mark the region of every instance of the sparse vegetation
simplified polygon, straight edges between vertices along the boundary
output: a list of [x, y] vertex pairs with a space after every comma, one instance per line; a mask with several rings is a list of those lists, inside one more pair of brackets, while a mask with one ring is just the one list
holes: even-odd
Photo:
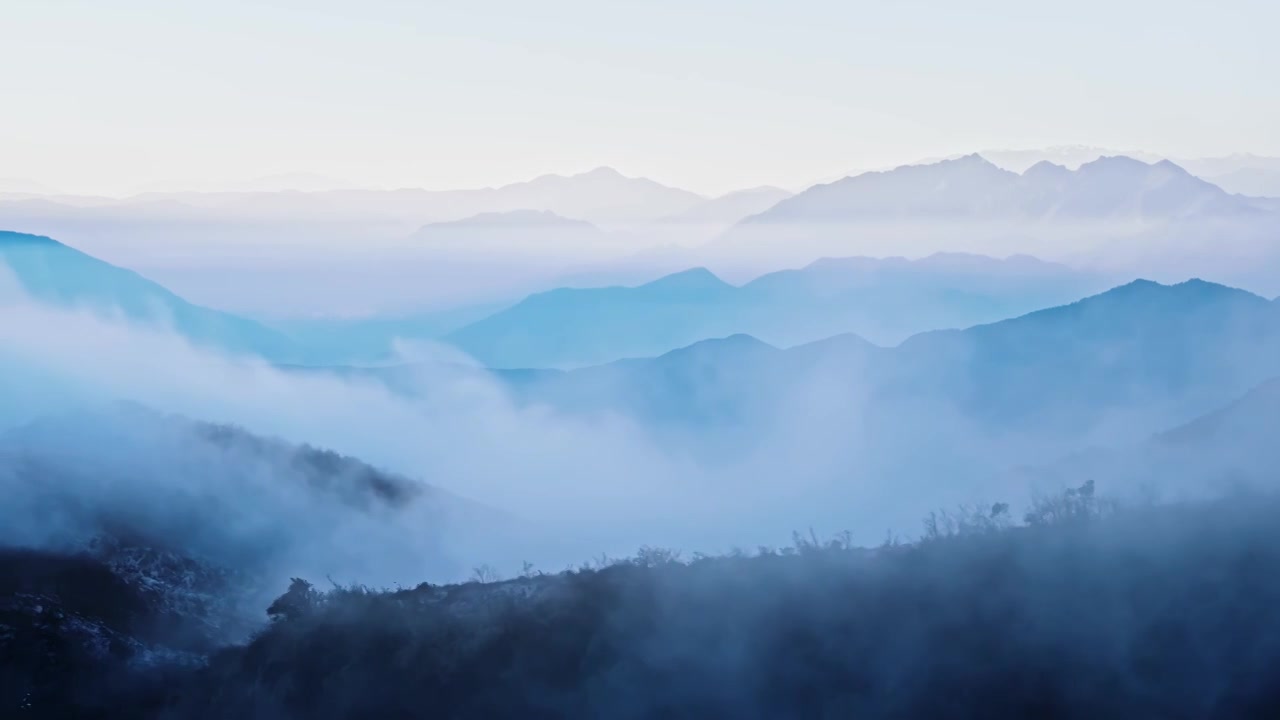
[[[1280, 709], [1280, 578], [1280, 548], [1274, 522], [1280, 498], [1252, 495], [1196, 504], [1118, 508], [1107, 503], [1088, 484], [1036, 501], [1018, 525], [1003, 504], [932, 515], [920, 541], [860, 549], [845, 536], [829, 540], [798, 533], [791, 548], [713, 557], [643, 547], [633, 559], [607, 560], [552, 575], [525, 570], [505, 581], [484, 565], [469, 583], [388, 590], [336, 585], [323, 592], [297, 577], [268, 610], [272, 619], [249, 643], [216, 651], [202, 667], [138, 666], [136, 650], [90, 657], [90, 667], [114, 668], [112, 702], [73, 708], [40, 704], [57, 695], [32, 695], [32, 688], [70, 686], [66, 683], [15, 685], [14, 678], [33, 671], [26, 656], [16, 656], [13, 631], [1, 635], [6, 714], [24, 706], [28, 717], [336, 718], [965, 717], [1266, 717]], [[99, 622], [124, 638], [134, 625], [101, 612]], [[73, 671], [58, 663], [39, 666], [54, 676]], [[59, 584], [33, 590], [58, 595]]]

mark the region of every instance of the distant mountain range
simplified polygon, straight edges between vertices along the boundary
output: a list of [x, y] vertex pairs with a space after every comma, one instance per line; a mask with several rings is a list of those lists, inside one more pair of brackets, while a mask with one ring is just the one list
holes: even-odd
[[[703, 341], [665, 354], [567, 371], [492, 371], [518, 403], [528, 408], [633, 425], [669, 451], [724, 473], [725, 488], [769, 507], [776, 517], [803, 514], [822, 526], [911, 527], [927, 510], [983, 501], [1029, 502], [1029, 484], [1009, 480], [1010, 468], [1042, 463], [1089, 446], [1120, 448], [1218, 409], [1268, 378], [1280, 376], [1280, 303], [1202, 280], [1170, 285], [1138, 280], [1070, 304], [972, 328], [921, 333], [892, 348], [878, 347], [850, 333], [782, 350], [744, 334]], [[403, 392], [416, 393], [409, 370], [387, 369], [367, 372]], [[782, 472], [792, 490], [758, 489], [751, 478]], [[1062, 482], [1074, 487], [1089, 477], [1062, 475]]]
[[[826, 404], [875, 412], [889, 428], [902, 407], [929, 407], [993, 431], [1060, 435], [1084, 440], [1097, 435], [1120, 437], [1194, 418], [1280, 373], [1280, 304], [1240, 290], [1198, 280], [1170, 286], [1139, 280], [1075, 302], [989, 324], [915, 334], [896, 347], [881, 347], [847, 332], [864, 322], [883, 332], [887, 318], [896, 318], [899, 333], [911, 324], [940, 326], [982, 316], [1008, 317], [1023, 307], [1059, 303], [1106, 279], [1029, 258], [994, 259], [960, 255], [942, 255], [922, 260], [853, 258], [818, 262], [802, 269], [769, 274], [738, 288], [698, 268], [634, 288], [563, 289], [540, 294], [448, 334], [445, 339], [494, 367], [585, 365], [594, 358], [639, 357], [568, 372], [502, 372], [528, 401], [619, 410], [645, 418], [737, 417], [734, 407], [749, 406], [748, 422], [820, 386]], [[29, 296], [43, 303], [123, 316], [130, 321], [168, 326], [194, 343], [293, 363], [300, 357], [322, 365], [340, 364], [344, 358], [310, 348], [293, 336], [238, 317], [193, 305], [133, 272], [107, 264], [44, 237], [0, 233], [0, 256]], [[371, 329], [364, 339], [409, 334], [414, 321]], [[750, 329], [779, 344], [800, 344], [785, 351], [743, 333]], [[817, 334], [836, 335], [817, 342], [804, 342]], [[730, 340], [697, 341], [726, 334]], [[358, 323], [347, 331], [360, 338]]]
[[[1035, 164], [1047, 162], [1073, 169], [1098, 159], [1121, 155], [1151, 164], [1167, 159], [1197, 177], [1214, 184], [1231, 193], [1256, 197], [1280, 197], [1280, 159], [1243, 152], [1211, 158], [1184, 158], [1139, 150], [1123, 150], [1085, 145], [1061, 145], [1027, 150], [979, 150], [978, 155], [1007, 170], [1020, 174]], [[961, 155], [923, 160], [920, 165], [959, 158]]]
[[[1223, 407], [1280, 372], [1280, 302], [1200, 279], [1169, 285], [1137, 280], [1090, 296], [1108, 278], [1017, 255], [1003, 260], [956, 254], [917, 259], [829, 259], [734, 287], [704, 269], [693, 269], [633, 288], [561, 289], [538, 295], [446, 334], [445, 338], [494, 369], [457, 364], [455, 375], [439, 371], [420, 378], [412, 366], [327, 368], [364, 361], [427, 318], [348, 326], [344, 340], [319, 349], [302, 337], [188, 303], [146, 279], [40, 236], [0, 234], [1, 256], [28, 294], [41, 302], [171, 327], [199, 345], [259, 354], [296, 372], [331, 373], [385, 382], [396, 394], [431, 393], [436, 382], [480, 380], [488, 398], [536, 418], [542, 413], [634, 431], [645, 448], [709, 470], [703, 479], [725, 484], [718, 493], [765, 473], [808, 485], [792, 495], [788, 486], [735, 496], [753, 507], [778, 507], [779, 517], [809, 516], [818, 497], [833, 523], [850, 516], [842, 503], [854, 503], [887, 527], [901, 527], [920, 518], [921, 504], [973, 501], [975, 493], [1008, 500], [1007, 467], [1032, 464], [1092, 445], [1120, 448]], [[920, 332], [889, 348], [861, 335], [909, 333], [911, 326], [968, 328]], [[23, 409], [22, 377], [8, 376], [5, 397]], [[238, 447], [227, 472], [240, 472], [241, 450], [255, 458], [256, 449]], [[331, 336], [323, 327], [312, 327], [313, 338]], [[104, 447], [129, 445], [107, 438]], [[200, 463], [202, 449], [185, 461]]]
[[[343, 189], [306, 191], [152, 192], [116, 200], [103, 200], [95, 204], [118, 216], [122, 208], [141, 216], [176, 219], [208, 216], [245, 221], [305, 219], [394, 221], [417, 227], [426, 223], [458, 220], [479, 214], [537, 210], [598, 224], [629, 224], [642, 223], [686, 212], [707, 202], [703, 196], [642, 178], [627, 177], [610, 168], [603, 167], [573, 175], [548, 175], [495, 188], [433, 191], [413, 188], [390, 190]], [[43, 200], [45, 206], [34, 205], [30, 199], [0, 204], [0, 217], [21, 217], [23, 213], [48, 213], [57, 210], [82, 216], [94, 214], [83, 203], [61, 204], [56, 197]]]
[[[849, 333], [783, 350], [744, 334], [703, 341], [655, 357], [630, 359], [576, 370], [492, 370], [521, 404], [552, 407], [576, 414], [621, 414], [662, 438], [692, 450], [740, 458], [745, 449], [815, 444], [815, 452], [848, 454], [843, 466], [862, 474], [884, 473], [883, 481], [950, 473], [962, 490], [993, 482], [1011, 464], [1036, 462], [1097, 443], [1116, 448], [1213, 411], [1280, 372], [1280, 302], [1199, 280], [1170, 285], [1138, 280], [1073, 303], [969, 329], [921, 333], [894, 348], [879, 347]], [[415, 393], [412, 367], [349, 371], [382, 380], [401, 392]]]
[[768, 208], [791, 193], [776, 187], [757, 187], [710, 198], [643, 178], [627, 177], [611, 168], [603, 167], [573, 175], [548, 175], [495, 188], [436, 191], [410, 188], [392, 190], [346, 189], [334, 181], [310, 175], [268, 177], [237, 190], [146, 192], [125, 198], [81, 197], [32, 191], [0, 193], [0, 219], [11, 227], [27, 228], [31, 222], [44, 222], [43, 230], [58, 230], [61, 222], [210, 222], [238, 224], [325, 221], [395, 223], [412, 227], [439, 225], [431, 232], [442, 236], [452, 222], [472, 226], [506, 216], [509, 226], [545, 225], [551, 216], [606, 226], [638, 227], [653, 223], [663, 226], [695, 225], [722, 228]]
[[[410, 188], [391, 190], [342, 189], [339, 182], [306, 174], [277, 176], [246, 184], [244, 190], [148, 192], [121, 199], [64, 196], [13, 181], [8, 198], [0, 197], [0, 221], [49, 216], [73, 215], [80, 219], [120, 217], [122, 209], [140, 217], [175, 220], [210, 216], [239, 221], [307, 219], [381, 220], [419, 225], [460, 220], [480, 214], [535, 210], [605, 226], [728, 224], [765, 212], [793, 195], [789, 191], [767, 186], [742, 190], [711, 198], [643, 178], [625, 176], [609, 167], [571, 175], [550, 174], [500, 187], [438, 191]], [[1196, 211], [1173, 201], [1209, 191], [1192, 185], [1169, 165], [1236, 195], [1275, 196], [1280, 159], [1248, 155], [1171, 161], [1149, 153], [1111, 151], [1087, 146], [1020, 151], [993, 150], [937, 161], [930, 161], [881, 172], [868, 172], [806, 189], [782, 215], [791, 214], [866, 190], [862, 208], [848, 211], [865, 215], [866, 206], [890, 201], [882, 214], [905, 208], [893, 190], [951, 194], [956, 201], [957, 187], [941, 187], [948, 180], [985, 181], [969, 191], [992, 194], [992, 209], [1023, 213], [1043, 211], [1035, 181], [1068, 181], [1070, 192], [1079, 193], [1083, 185], [1099, 180], [1114, 184], [1091, 189], [1100, 196], [1116, 194], [1109, 207], [1088, 204], [1068, 209], [1087, 215], [1134, 209], [1155, 213]], [[1050, 163], [1082, 176], [1046, 173], [1023, 180], [1021, 189], [1001, 188], [1032, 167]], [[922, 210], [947, 210], [944, 201], [921, 197]], [[979, 161], [1010, 173], [1004, 175], [973, 167]], [[1165, 196], [1153, 203], [1144, 202], [1143, 194]], [[972, 166], [965, 174], [952, 165], [958, 162]], [[971, 203], [950, 209], [982, 210]]]
[[1074, 300], [1109, 286], [1106, 278], [1023, 256], [1000, 260], [980, 256], [939, 254], [921, 260], [860, 258], [824, 259], [800, 269], [769, 273], [741, 286], [730, 285], [703, 268], [676, 273], [637, 287], [565, 288], [537, 294], [447, 335], [444, 339], [491, 367], [567, 367], [659, 354], [706, 338], [745, 333], [785, 347], [851, 331], [880, 344], [893, 344], [922, 330], [971, 326]]
[[503, 308], [505, 304], [461, 307], [437, 312], [349, 319], [339, 318], [261, 322], [194, 304], [135, 272], [107, 263], [47, 237], [0, 231], [0, 273], [10, 272], [24, 295], [37, 302], [56, 307], [90, 312], [106, 318], [173, 332], [196, 345], [220, 352], [254, 355], [275, 363], [328, 365], [338, 363], [386, 362], [395, 352], [397, 340], [410, 343], [431, 341]]
[[[767, 186], [710, 198], [605, 168], [572, 175], [549, 175], [496, 188], [437, 191], [418, 189], [152, 193], [122, 199], [32, 195], [0, 197], [0, 228], [54, 237], [147, 273], [195, 301], [256, 315], [408, 309], [457, 301], [485, 304], [557, 285], [557, 278], [597, 278], [593, 283], [634, 282], [690, 267], [705, 266], [732, 282], [825, 257], [901, 255], [920, 258], [944, 250], [999, 256], [1021, 254], [1173, 282], [1197, 273], [1272, 295], [1280, 290], [1280, 252], [1270, 240], [1280, 229], [1280, 200], [1236, 196], [1169, 162], [1109, 156], [1075, 164], [1079, 151], [1046, 154], [1068, 164], [1060, 167], [1019, 155], [1016, 174], [976, 155], [845, 178], [795, 194]], [[1254, 165], [1205, 164], [1205, 173], [1260, 172], [1268, 166], [1261, 157]], [[329, 249], [335, 263], [297, 254], [300, 246]], [[231, 282], [233, 272], [255, 278], [253, 283]], [[569, 221], [589, 222], [601, 235]], [[506, 230], [493, 227], [495, 218], [505, 218]]]
[[544, 210], [566, 217], [601, 224], [642, 222], [689, 210], [704, 202], [705, 198], [694, 193], [666, 186], [648, 179], [627, 177], [612, 168], [600, 167], [588, 172], [569, 176], [549, 175], [491, 190], [458, 191], [449, 199], [458, 204], [469, 200], [483, 207], [476, 212], [498, 212], [516, 210]]
[[800, 263], [825, 255], [878, 254], [873, 248], [892, 247], [917, 256], [943, 250], [999, 255], [1022, 253], [1121, 274], [1174, 282], [1192, 276], [1206, 276], [1269, 294], [1280, 293], [1280, 246], [1274, 240], [1280, 232], [1280, 202], [1231, 194], [1166, 160], [1150, 164], [1124, 157], [1106, 157], [1083, 164], [1076, 170], [1042, 161], [1019, 174], [1001, 168], [979, 156], [971, 155], [955, 159], [858, 175], [811, 188], [739, 223], [706, 246], [704, 264], [737, 270]]
[[1151, 164], [1125, 157], [1108, 157], [1088, 162], [1075, 171], [1043, 160], [1020, 174], [1000, 168], [977, 154], [931, 164], [904, 166], [890, 171], [866, 173], [808, 189], [745, 221], [745, 224], [903, 220], [910, 221], [955, 218], [991, 220], [1064, 219], [1102, 220], [1160, 218], [1249, 213], [1259, 209], [1251, 200], [1233, 196], [1166, 160]]
[[993, 149], [977, 151], [979, 155], [1002, 168], [1020, 173], [1034, 165], [1046, 161], [1073, 169], [1103, 157], [1124, 156], [1148, 163], [1169, 160], [1200, 178], [1219, 186], [1229, 193], [1262, 197], [1280, 197], [1280, 158], [1243, 153], [1217, 157], [1176, 157], [1135, 150], [1122, 150], [1080, 145], [1070, 145], [1036, 149], [1012, 150]]
[[745, 335], [707, 341], [651, 359], [633, 360], [515, 381], [530, 401], [601, 409], [620, 408], [649, 422], [698, 424], [714, 417], [726, 423], [753, 424], [774, 416], [788, 420], [784, 407], [804, 408], [796, 399], [822, 392], [814, 407], [839, 407], [842, 414], [877, 418], [877, 433], [936, 431], [943, 435], [964, 430], [1011, 437], [1065, 438], [1080, 442], [1093, 438], [1134, 439], [1216, 408], [1267, 378], [1280, 374], [1280, 305], [1249, 293], [1200, 280], [1168, 286], [1146, 281], [1136, 281], [1074, 303], [967, 329], [920, 333], [895, 348], [879, 348], [852, 336], [842, 336], [782, 351]]
[[[396, 342], [444, 341], [492, 367], [570, 367], [659, 354], [710, 337], [746, 332], [778, 345], [792, 345], [852, 331], [888, 345], [922, 330], [973, 325], [1072, 300], [1107, 286], [1108, 278], [1021, 256], [1002, 260], [967, 255], [939, 255], [921, 260], [856, 258], [820, 260], [804, 268], [768, 274], [741, 286], [729, 285], [704, 269], [687, 270], [636, 287], [564, 288], [536, 294], [514, 304], [490, 304], [405, 315], [260, 322], [193, 304], [138, 274], [101, 261], [46, 237], [0, 232], [0, 257], [32, 299], [61, 307], [78, 308], [172, 330], [196, 344], [227, 352], [255, 354], [277, 363], [324, 365], [385, 362], [395, 354]], [[466, 232], [449, 232], [447, 242], [506, 242], [509, 224], [569, 230], [584, 242], [611, 242], [612, 238], [589, 224], [544, 213], [493, 214], [466, 222]], [[430, 225], [418, 236], [422, 243], [437, 242]]]
[[[976, 154], [1004, 169], [1021, 174], [1034, 165], [1044, 162], [1048, 162], [1074, 170], [1087, 163], [1106, 157], [1122, 156], [1150, 164], [1169, 159], [1153, 153], [1135, 149], [1120, 149], [1081, 145], [1059, 145], [1043, 148], [1021, 149], [1005, 149], [993, 148], [977, 151]], [[958, 154], [951, 156], [921, 160], [916, 164], [926, 164], [962, 157], [966, 154]]]
[[[192, 300], [253, 315], [403, 311], [447, 303], [487, 303], [555, 285], [557, 278], [578, 273], [587, 265], [628, 265], [628, 255], [669, 243], [688, 245], [705, 241], [744, 216], [767, 207], [770, 193], [752, 191], [718, 200], [601, 168], [577, 175], [549, 175], [501, 187], [435, 191], [422, 189], [148, 193], [121, 199], [56, 195], [0, 195], [0, 228], [51, 237], [148, 274]], [[535, 231], [512, 224], [509, 245], [522, 253], [489, 253], [477, 259], [476, 228], [467, 220], [499, 214], [527, 215], [535, 211], [590, 223], [612, 235], [602, 244], [584, 233], [560, 233], [542, 223]], [[429, 224], [436, 243], [417, 241], [410, 236]], [[298, 248], [325, 251], [330, 263]], [[691, 264], [681, 261], [658, 269], [667, 272]], [[446, 235], [455, 231], [462, 237], [446, 241]]]

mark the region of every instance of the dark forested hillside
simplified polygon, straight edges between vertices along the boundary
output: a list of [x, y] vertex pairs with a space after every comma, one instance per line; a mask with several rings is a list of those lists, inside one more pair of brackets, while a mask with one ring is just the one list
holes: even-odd
[[1006, 505], [930, 517], [921, 541], [866, 549], [799, 538], [792, 548], [692, 559], [648, 548], [632, 559], [547, 575], [531, 572], [518, 579], [379, 591], [358, 587], [319, 588], [299, 578], [266, 610], [271, 619], [251, 641], [191, 660], [191, 653], [161, 656], [138, 639], [153, 606], [110, 566], [89, 558], [6, 552], [0, 631], [0, 710], [29, 717], [286, 718], [503, 718], [1122, 717], [1203, 718], [1269, 717], [1280, 710], [1276, 670], [1280, 661], [1280, 551], [1274, 520], [1280, 501], [1272, 496], [1241, 496], [1204, 503], [1117, 509], [1102, 501], [1090, 483], [1039, 502], [1015, 522]]
[[[328, 450], [257, 435], [237, 427], [194, 421], [132, 405], [115, 405], [44, 419], [0, 434], [0, 544], [79, 552], [105, 540], [196, 558], [209, 568], [234, 569], [250, 580], [246, 601], [271, 594], [256, 583], [271, 582], [280, 573], [304, 572], [366, 578], [396, 568], [409, 572], [466, 572], [448, 547], [482, 533], [493, 535], [493, 526], [513, 527], [504, 514], [422, 482]], [[366, 552], [379, 546], [375, 563]]]

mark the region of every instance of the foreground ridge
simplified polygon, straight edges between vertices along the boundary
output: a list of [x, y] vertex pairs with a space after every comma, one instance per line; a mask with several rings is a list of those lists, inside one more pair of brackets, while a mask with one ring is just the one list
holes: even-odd
[[[545, 575], [528, 568], [521, 578], [498, 582], [487, 567], [470, 583], [381, 590], [352, 586], [321, 591], [300, 578], [268, 608], [272, 622], [247, 643], [212, 652], [200, 663], [157, 660], [134, 649], [77, 653], [78, 664], [6, 665], [4, 706], [48, 718], [93, 707], [97, 717], [257, 717], [306, 718], [443, 716], [448, 717], [1251, 717], [1268, 716], [1280, 707], [1273, 669], [1280, 660], [1280, 580], [1271, 571], [1280, 561], [1273, 520], [1280, 497], [1255, 495], [1176, 505], [1114, 508], [1095, 495], [1092, 482], [1039, 502], [1016, 524], [1004, 504], [929, 517], [922, 540], [870, 549], [798, 536], [794, 548], [682, 559], [674, 552], [645, 548], [634, 558]], [[12, 657], [12, 638], [41, 627], [32, 612], [8, 604], [0, 641], [5, 657]], [[71, 631], [44, 630], [53, 657], [75, 645]], [[97, 694], [65, 692], [87, 670], [112, 681], [95, 683]], [[96, 613], [108, 645], [128, 620]]]

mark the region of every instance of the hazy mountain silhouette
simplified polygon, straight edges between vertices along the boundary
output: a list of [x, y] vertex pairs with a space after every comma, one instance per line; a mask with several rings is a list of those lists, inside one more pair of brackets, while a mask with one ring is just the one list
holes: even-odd
[[671, 275], [636, 288], [563, 288], [536, 294], [507, 309], [450, 334], [444, 339], [484, 363], [496, 367], [550, 367], [606, 361], [632, 355], [645, 355], [676, 347], [707, 336], [700, 328], [687, 326], [697, 322], [692, 314], [697, 307], [721, 305], [734, 288], [702, 268]]
[[787, 198], [791, 197], [795, 193], [776, 187], [763, 186], [733, 192], [703, 202], [683, 212], [663, 218], [661, 222], [665, 224], [684, 224], [731, 225], [745, 218], [765, 211]]
[[548, 211], [565, 217], [606, 224], [644, 222], [689, 210], [705, 201], [702, 196], [643, 178], [628, 177], [611, 168], [603, 167], [573, 175], [550, 174], [500, 187], [438, 191], [412, 188], [389, 190], [336, 190], [309, 192], [145, 193], [120, 202], [126, 206], [157, 200], [175, 200], [185, 205], [235, 215], [278, 217], [378, 217], [416, 224], [457, 220], [480, 214], [532, 210]]
[[762, 425], [793, 422], [796, 418], [783, 409], [800, 410], [808, 394], [802, 387], [811, 378], [848, 379], [885, 351], [850, 333], [784, 351], [743, 333], [722, 338], [704, 340], [653, 358], [621, 360], [613, 363], [559, 373], [515, 374], [509, 371], [499, 373], [525, 401], [546, 402], [580, 412], [624, 412], [659, 430], [667, 427], [714, 431], [747, 423], [754, 425], [753, 432], [768, 429]]
[[[1248, 436], [1255, 441], [1261, 441], [1263, 437], [1274, 438], [1271, 430], [1280, 423], [1280, 378], [1273, 378], [1252, 389], [1242, 397], [1223, 408], [1208, 414], [1177, 428], [1159, 434], [1154, 441], [1164, 445], [1180, 445], [1224, 440], [1239, 441]], [[1268, 441], [1268, 445], [1280, 450], [1273, 442]]]
[[1205, 169], [1197, 174], [1231, 192], [1249, 196], [1280, 198], [1280, 158], [1257, 157], [1249, 155], [1226, 158], [1222, 164], [1205, 161]]
[[919, 260], [858, 258], [823, 259], [800, 269], [769, 273], [741, 286], [729, 285], [704, 268], [683, 271], [640, 286], [556, 290], [535, 295], [451, 334], [446, 339], [491, 367], [562, 367], [598, 363], [628, 357], [651, 356], [707, 338], [746, 333], [776, 345], [789, 346], [851, 331], [880, 344], [893, 344], [916, 332], [947, 327], [966, 327], [1073, 300], [1107, 286], [1103, 278], [1025, 256], [1002, 260], [958, 254], [942, 254]]
[[192, 342], [226, 351], [252, 353], [275, 361], [296, 358], [298, 350], [289, 338], [254, 321], [189, 303], [163, 287], [129, 270], [106, 263], [47, 237], [0, 231], [0, 266], [7, 266], [28, 296], [37, 301], [63, 307], [85, 309], [99, 314], [120, 315], [131, 322], [168, 327]]
[[922, 333], [891, 349], [858, 342], [831, 340], [781, 351], [745, 339], [700, 344], [653, 359], [626, 361], [572, 371], [521, 386], [529, 397], [554, 404], [563, 399], [578, 405], [587, 397], [600, 409], [617, 407], [653, 422], [691, 418], [694, 426], [709, 414], [748, 426], [815, 392], [842, 414], [877, 417], [880, 431], [920, 432], [933, 421], [953, 430], [962, 425], [979, 432], [1080, 442], [1103, 437], [1120, 443], [1202, 414], [1280, 371], [1280, 306], [1250, 293], [1198, 280], [1169, 286], [1140, 280], [1070, 304], [968, 329]]
[[977, 154], [1002, 168], [1021, 174], [1034, 165], [1045, 162], [1066, 167], [1074, 170], [1085, 164], [1103, 157], [1116, 156], [1125, 156], [1147, 163], [1154, 163], [1166, 158], [1155, 154], [1136, 150], [1124, 150], [1084, 145], [1060, 145], [1043, 148], [1029, 149], [995, 149], [979, 150]]
[[1280, 171], [1275, 171], [1258, 168], [1246, 168], [1213, 177], [1213, 181], [1223, 187], [1244, 195], [1276, 198], [1280, 198]]
[[[875, 247], [899, 247], [904, 254], [923, 255], [941, 250], [960, 250], [1001, 255], [1023, 253], [1130, 276], [1141, 275], [1163, 281], [1177, 281], [1193, 274], [1208, 276], [1271, 295], [1280, 287], [1280, 248], [1272, 240], [1280, 229], [1280, 213], [1274, 200], [1233, 195], [1166, 160], [1150, 164], [1125, 157], [1105, 157], [1085, 163], [1075, 170], [1041, 161], [1019, 174], [1001, 168], [974, 154], [960, 158], [859, 175], [809, 189], [739, 223], [707, 244], [706, 253], [748, 269], [803, 262], [825, 255], [867, 253]], [[720, 261], [703, 260], [709, 266], [724, 269]]]
[[1021, 174], [1005, 170], [975, 154], [931, 164], [904, 166], [890, 171], [866, 173], [809, 189], [744, 222], [748, 225], [793, 222], [837, 222], [958, 218], [1002, 221], [1054, 218], [1087, 219], [1174, 218], [1191, 216], [1245, 213], [1256, 209], [1247, 199], [1234, 197], [1165, 160], [1151, 164], [1125, 157], [1103, 157], [1071, 170], [1041, 162]]
[[746, 223], [902, 218], [928, 219], [933, 217], [979, 216], [1000, 212], [1010, 190], [1017, 182], [1017, 175], [1001, 169], [976, 155], [970, 155], [929, 165], [903, 166], [890, 171], [865, 173], [810, 188], [780, 203], [770, 210], [748, 219]]
[[1021, 173], [1040, 162], [1048, 162], [1074, 169], [1103, 157], [1122, 155], [1148, 163], [1156, 163], [1162, 160], [1169, 160], [1196, 176], [1222, 188], [1229, 193], [1250, 196], [1280, 196], [1280, 158], [1265, 157], [1247, 153], [1241, 153], [1218, 157], [1163, 157], [1149, 152], [1127, 151], [1087, 146], [1058, 146], [1041, 149], [1013, 150], [982, 150], [977, 153], [1002, 168]]
[[596, 222], [642, 222], [686, 211], [706, 201], [703, 197], [691, 192], [663, 185], [648, 179], [628, 177], [611, 168], [601, 167], [584, 173], [569, 176], [546, 175], [527, 182], [505, 186], [491, 192], [499, 209], [520, 209], [527, 208], [548, 210], [564, 216]]
[[[49, 238], [18, 233], [0, 232], [0, 271], [7, 269], [14, 275], [23, 294], [40, 303], [58, 307], [81, 309], [114, 319], [171, 330], [195, 344], [223, 352], [254, 354], [273, 362], [322, 365], [385, 362], [396, 355], [398, 342], [418, 343], [432, 341], [506, 307], [510, 303], [494, 303], [430, 311], [351, 318], [332, 317], [258, 321], [194, 304], [135, 272], [107, 263]], [[579, 221], [563, 221], [599, 233], [586, 224]]]
[[[1170, 282], [1197, 273], [1271, 295], [1280, 292], [1280, 252], [1271, 241], [1280, 225], [1280, 203], [1234, 197], [1164, 165], [1140, 165], [1109, 158], [1072, 171], [1042, 166], [1018, 176], [974, 157], [849, 177], [781, 200], [773, 190], [745, 191], [711, 199], [605, 169], [574, 175], [551, 175], [501, 187], [443, 191], [417, 189], [298, 192], [148, 194], [120, 200], [49, 198], [0, 201], [0, 227], [52, 236], [143, 269], [196, 302], [261, 315], [411, 309], [454, 302], [485, 303], [567, 283], [556, 279], [580, 275], [598, 278], [590, 284], [633, 283], [682, 268], [704, 266], [733, 281], [827, 257], [901, 255], [920, 257], [939, 251], [962, 251], [1001, 256], [1021, 253]], [[477, 265], [465, 256], [450, 263], [425, 255], [427, 243], [406, 240], [424, 225], [461, 221], [490, 213], [519, 213], [532, 209], [626, 233], [614, 238], [612, 254], [575, 257], [580, 245], [594, 251], [604, 246], [584, 238], [558, 247], [550, 227], [538, 241], [550, 249], [531, 259], [494, 253]], [[303, 241], [355, 257], [330, 265], [288, 255]], [[256, 280], [235, 288], [222, 276], [201, 270], [202, 259]], [[182, 237], [191, 254], [172, 257], [173, 238]], [[353, 272], [345, 278], [333, 267], [350, 263]], [[756, 213], [726, 229], [737, 215]], [[882, 342], [872, 329], [854, 328]], [[360, 254], [367, 246], [387, 251]]]
[[1280, 378], [1274, 378], [1261, 384], [1224, 406], [1169, 430], [1161, 432], [1140, 444], [1117, 448], [1093, 448], [1074, 453], [1057, 462], [1022, 469], [1017, 476], [1049, 488], [1080, 477], [1087, 477], [1113, 488], [1167, 499], [1232, 490], [1273, 488], [1276, 482], [1275, 469], [1280, 462], [1280, 446], [1275, 441], [1275, 428], [1280, 425]]
[[[1184, 419], [1213, 407], [1276, 372], [1280, 358], [1280, 314], [1274, 304], [1252, 293], [1198, 280], [1167, 286], [1141, 279], [1075, 303], [968, 330], [925, 333], [902, 343], [887, 374], [896, 383], [911, 383], [918, 391], [922, 372], [937, 391], [967, 415], [995, 423], [1033, 423], [1046, 427], [1077, 428], [1101, 416], [1107, 408], [1128, 408], [1139, 415], [1158, 410], [1158, 416]], [[1133, 422], [1141, 426], [1147, 418], [1134, 416]]]
[[[550, 228], [545, 231], [540, 253], [518, 257], [494, 253], [478, 259], [466, 254], [447, 260], [407, 237], [427, 224], [464, 220], [482, 214], [537, 210], [592, 223], [608, 230], [629, 230], [684, 211], [707, 200], [700, 195], [604, 169], [568, 176], [550, 175], [501, 187], [435, 191], [426, 189], [186, 193], [151, 193], [125, 198], [0, 198], [0, 228], [49, 236], [146, 271], [194, 301], [256, 316], [390, 310], [399, 313], [431, 305], [485, 303], [557, 285], [555, 280], [587, 261], [618, 260], [641, 246], [627, 247], [629, 236], [614, 237], [608, 255], [577, 256], [578, 242], [559, 249]], [[175, 251], [175, 238], [182, 238], [182, 252]], [[299, 255], [299, 246], [316, 251]], [[591, 253], [603, 251], [592, 242]]]
[[412, 241], [422, 243], [423, 248], [444, 253], [482, 256], [507, 253], [570, 253], [580, 257], [624, 252], [626, 248], [620, 236], [605, 232], [589, 222], [567, 218], [545, 210], [517, 210], [505, 212], [482, 213], [461, 220], [424, 225], [410, 237]]

